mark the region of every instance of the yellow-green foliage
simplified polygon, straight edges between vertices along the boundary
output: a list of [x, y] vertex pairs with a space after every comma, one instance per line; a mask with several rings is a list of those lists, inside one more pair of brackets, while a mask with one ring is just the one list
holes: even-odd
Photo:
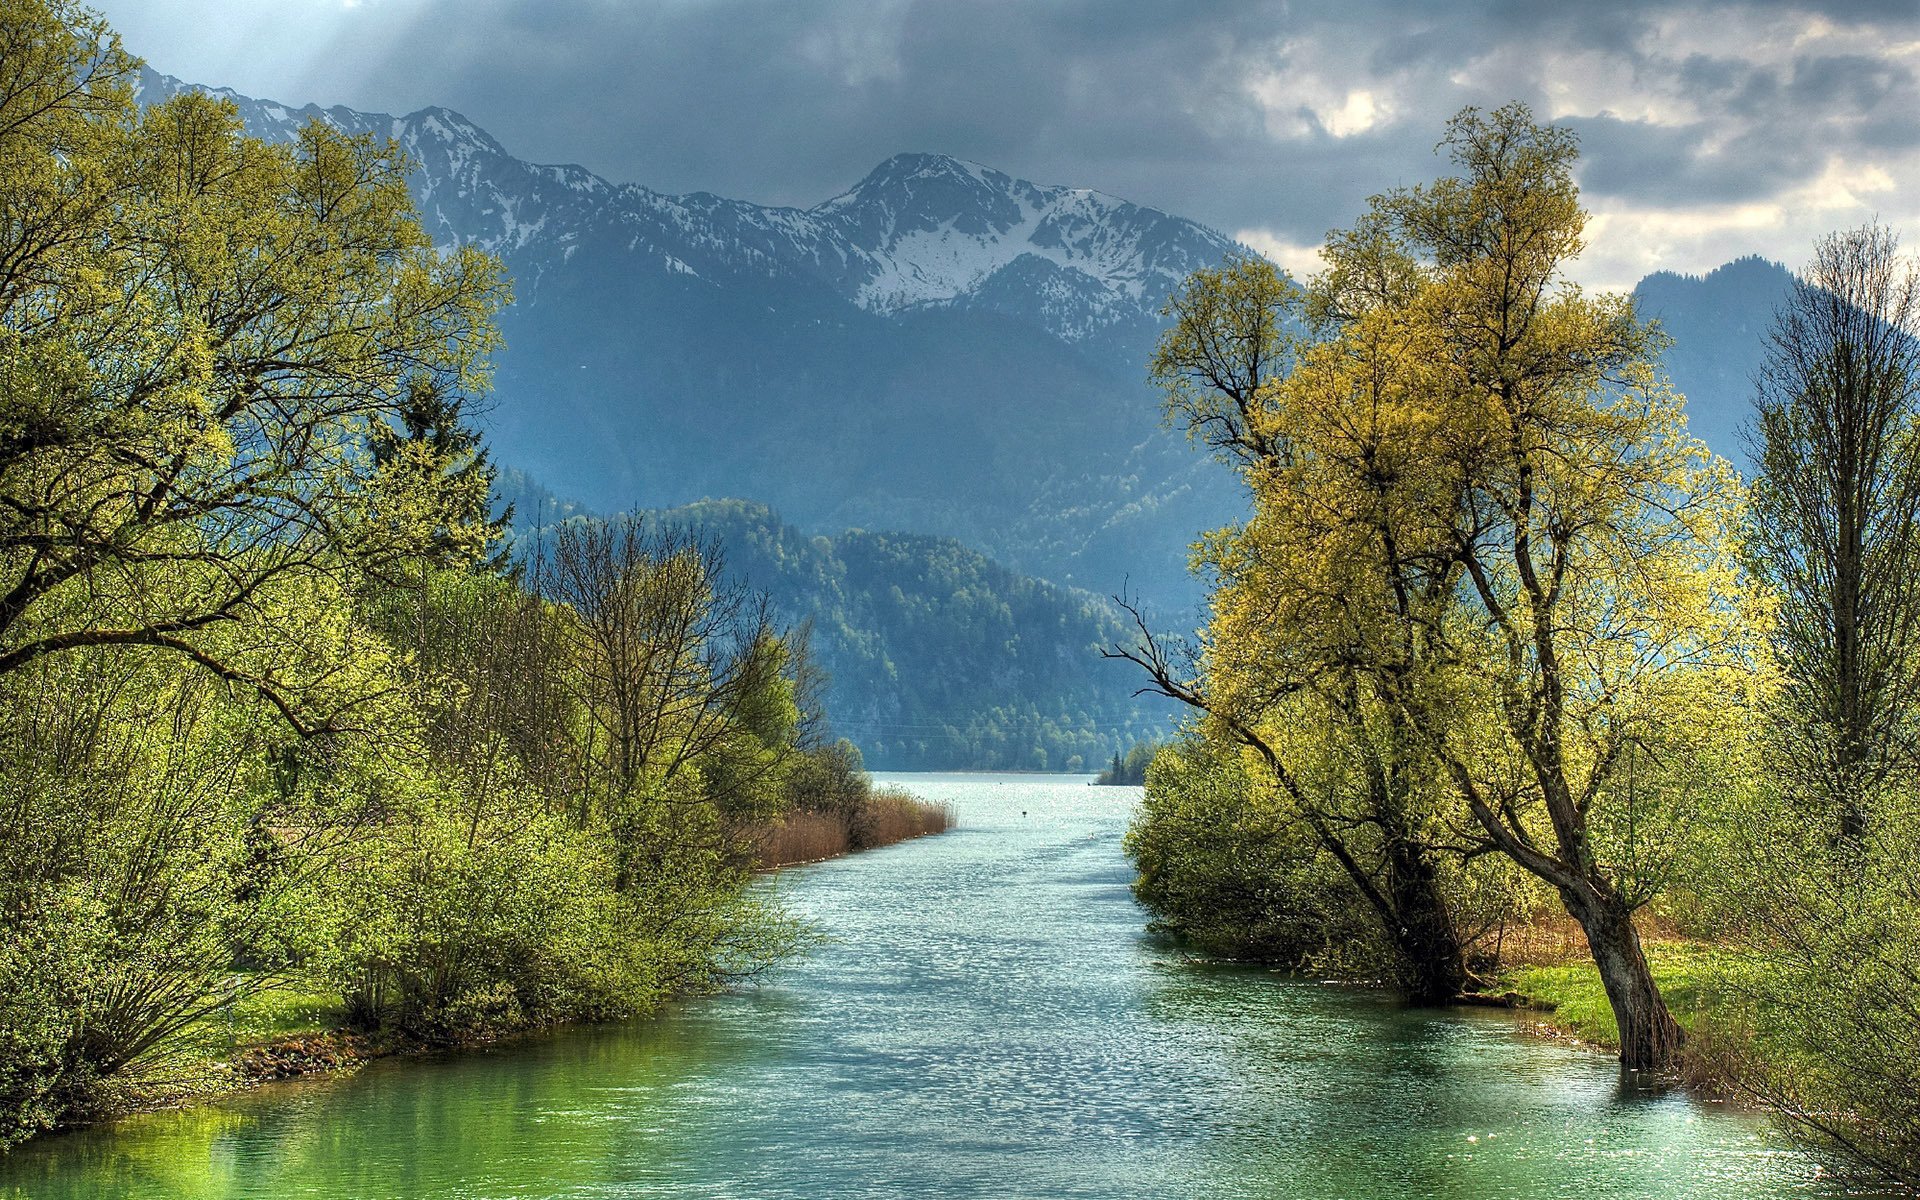
[[1269, 788], [1257, 787], [1233, 750], [1220, 750], [1194, 738], [1164, 746], [1148, 769], [1145, 795], [1124, 842], [1137, 867], [1134, 893], [1155, 916], [1155, 926], [1210, 953], [1327, 970], [1379, 970], [1386, 966], [1378, 929], [1336, 866], [1326, 858], [1309, 830]]
[[1674, 879], [1691, 825], [1728, 771], [1741, 772], [1763, 677], [1767, 606], [1740, 572], [1741, 490], [1733, 470], [1688, 436], [1681, 403], [1656, 370], [1663, 338], [1623, 296], [1587, 293], [1564, 278], [1587, 223], [1574, 181], [1575, 137], [1515, 104], [1489, 112], [1468, 108], [1450, 120], [1443, 143], [1456, 174], [1373, 197], [1356, 225], [1328, 236], [1324, 269], [1303, 291], [1270, 265], [1241, 258], [1192, 277], [1168, 306], [1176, 321], [1153, 364], [1172, 418], [1239, 466], [1253, 503], [1247, 521], [1206, 535], [1195, 561], [1215, 581], [1198, 680], [1158, 685], [1207, 711], [1207, 733], [1249, 747], [1342, 864], [1379, 861], [1416, 887], [1379, 887], [1362, 867], [1347, 870], [1395, 930], [1432, 931], [1404, 948], [1415, 962], [1457, 943], [1458, 914], [1434, 912], [1437, 848], [1497, 850], [1563, 900], [1592, 942], [1624, 1030], [1622, 1058], [1637, 1068], [1668, 1065], [1681, 1041], [1643, 962], [1631, 917]]
[[8, 62], [0, 78], [0, 257], [10, 265], [0, 280], [0, 546], [0, 673], [75, 647], [111, 645], [162, 648], [267, 697], [304, 729], [336, 720], [338, 696], [308, 694], [326, 679], [285, 658], [284, 607], [324, 580], [337, 587], [427, 549], [446, 536], [445, 505], [378, 470], [368, 449], [380, 431], [408, 415], [420, 390], [469, 392], [486, 386], [493, 314], [507, 297], [498, 263], [472, 250], [440, 255], [419, 225], [406, 186], [407, 160], [394, 144], [346, 136], [317, 120], [287, 144], [245, 138], [233, 105], [196, 92], [138, 111], [129, 92], [134, 63], [97, 19], [72, 4], [15, 0], [0, 10]]
[[287, 145], [245, 138], [231, 104], [195, 93], [137, 112], [129, 86], [135, 66], [97, 17], [63, 0], [0, 0], [0, 529], [0, 1146], [99, 1109], [170, 1050], [218, 1043], [208, 1026], [257, 1009], [277, 988], [332, 984], [349, 1019], [376, 1030], [447, 1042], [557, 1021], [643, 1011], [668, 994], [715, 986], [763, 968], [798, 943], [796, 925], [749, 894], [742, 823], [787, 808], [804, 726], [788, 644], [754, 601], [683, 543], [620, 560], [567, 604], [489, 569], [488, 465], [456, 399], [484, 388], [504, 286], [498, 263], [470, 249], [437, 252], [415, 217], [399, 148], [314, 123]]

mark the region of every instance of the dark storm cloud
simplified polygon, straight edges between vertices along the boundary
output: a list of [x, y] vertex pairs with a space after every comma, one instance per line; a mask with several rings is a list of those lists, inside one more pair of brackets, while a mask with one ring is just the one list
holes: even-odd
[[[1248, 38], [1283, 22], [1279, 5], [915, 4], [716, 1], [635, 8], [589, 3], [433, 4], [416, 12], [410, 37], [366, 65], [357, 93], [431, 90], [465, 106], [520, 154], [574, 157], [604, 172], [674, 189], [695, 187], [793, 203], [830, 196], [896, 149], [930, 149], [1022, 167], [1091, 158], [1182, 162], [1203, 159], [1218, 137], [1195, 113], [1227, 115], [1208, 76]], [[445, 39], [430, 61], [422, 62], [418, 46]]]
[[[977, 160], [1046, 182], [1093, 186], [1234, 230], [1258, 228], [1303, 244], [1350, 217], [1367, 194], [1434, 175], [1433, 147], [1446, 117], [1462, 105], [1522, 100], [1565, 118], [1584, 138], [1583, 186], [1591, 203], [1661, 207], [1762, 202], [1819, 180], [1835, 159], [1868, 163], [1913, 150], [1920, 102], [1914, 76], [1920, 9], [1912, 0], [1747, 0], [1743, 3], [1317, 0], [1054, 0], [806, 0], [364, 0], [350, 11], [307, 0], [309, 19], [332, 37], [287, 60], [266, 94], [399, 110], [436, 102], [465, 111], [523, 158], [579, 162], [615, 180], [805, 205], [837, 193], [896, 150], [934, 150]], [[107, 15], [152, 13], [161, 0], [108, 0]], [[255, 62], [274, 39], [257, 37], [234, 50], [235, 62]], [[134, 46], [170, 70], [161, 47]], [[248, 79], [210, 78], [254, 91]]]

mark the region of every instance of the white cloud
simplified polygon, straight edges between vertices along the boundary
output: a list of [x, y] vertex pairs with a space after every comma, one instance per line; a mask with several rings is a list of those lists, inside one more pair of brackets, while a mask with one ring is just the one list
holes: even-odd
[[1236, 231], [1232, 236], [1238, 241], [1255, 250], [1300, 279], [1309, 277], [1324, 268], [1325, 264], [1319, 245], [1307, 245], [1290, 239], [1268, 228], [1249, 228]]

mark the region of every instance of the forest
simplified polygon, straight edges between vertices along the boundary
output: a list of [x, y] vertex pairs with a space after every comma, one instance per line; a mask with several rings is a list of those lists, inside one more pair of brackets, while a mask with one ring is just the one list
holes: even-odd
[[97, 15], [65, 3], [0, 3], [0, 1047], [0, 1150], [34, 1133], [212, 1085], [181, 1052], [263, 997], [291, 990], [325, 997], [368, 1045], [460, 1045], [561, 1023], [629, 1015], [763, 971], [810, 935], [749, 884], [794, 820], [843, 849], [934, 828], [945, 816], [873, 789], [853, 748], [828, 737], [806, 642], [725, 566], [719, 546], [684, 529], [635, 519], [571, 521], [535, 552], [513, 553], [493, 497], [495, 471], [470, 422], [509, 289], [496, 262], [473, 250], [437, 251], [419, 225], [396, 147], [313, 123], [287, 145], [244, 137], [232, 104], [195, 92], [141, 109], [130, 86], [137, 65]]
[[[730, 571], [764, 589], [781, 623], [807, 632], [809, 649], [825, 673], [822, 703], [833, 716], [834, 730], [859, 747], [868, 766], [883, 770], [996, 770], [1090, 772], [1137, 740], [1165, 733], [1172, 706], [1154, 697], [1136, 697], [1137, 683], [1099, 660], [1099, 649], [1126, 631], [1125, 614], [1108, 598], [1024, 576], [949, 538], [853, 529], [831, 537], [804, 535], [763, 504], [739, 500], [708, 500], [643, 516], [666, 526], [695, 532], [720, 548]], [[541, 539], [584, 513], [518, 473], [504, 472], [510, 485], [495, 491], [514, 505], [514, 529], [522, 540]]]
[[1414, 1004], [1441, 1004], [1501, 984], [1501, 938], [1555, 920], [1573, 924], [1600, 996], [1598, 1020], [1629, 1072], [1669, 1072], [1767, 1106], [1795, 1132], [1881, 1179], [1920, 1182], [1920, 831], [1914, 734], [1920, 717], [1920, 276], [1890, 230], [1874, 224], [1826, 236], [1770, 330], [1748, 431], [1757, 468], [1747, 480], [1688, 435], [1684, 406], [1658, 369], [1666, 336], [1620, 296], [1583, 291], [1565, 278], [1586, 237], [1574, 136], [1517, 105], [1456, 115], [1443, 140], [1457, 173], [1381, 194], [1322, 247], [1325, 269], [1303, 284], [1254, 256], [1194, 274], [1173, 298], [1153, 367], [1170, 422], [1238, 475], [1252, 506], [1248, 521], [1206, 533], [1195, 553], [1211, 589], [1211, 621], [1195, 641], [1139, 627], [1109, 650], [1193, 714], [1184, 738], [1156, 757], [1129, 841], [1140, 896], [1164, 928], [1212, 951], [1337, 975], [1386, 977]]

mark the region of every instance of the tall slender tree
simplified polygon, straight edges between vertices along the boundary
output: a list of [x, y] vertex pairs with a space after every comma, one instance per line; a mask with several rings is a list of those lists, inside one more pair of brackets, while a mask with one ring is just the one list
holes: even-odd
[[1866, 830], [1877, 793], [1895, 772], [1915, 765], [1914, 711], [1920, 700], [1920, 418], [1920, 275], [1889, 229], [1870, 225], [1825, 237], [1775, 321], [1757, 382], [1756, 417], [1748, 436], [1756, 465], [1748, 537], [1750, 564], [1780, 599], [1774, 640], [1783, 678], [1775, 727], [1797, 791], [1840, 841], [1857, 842]]

